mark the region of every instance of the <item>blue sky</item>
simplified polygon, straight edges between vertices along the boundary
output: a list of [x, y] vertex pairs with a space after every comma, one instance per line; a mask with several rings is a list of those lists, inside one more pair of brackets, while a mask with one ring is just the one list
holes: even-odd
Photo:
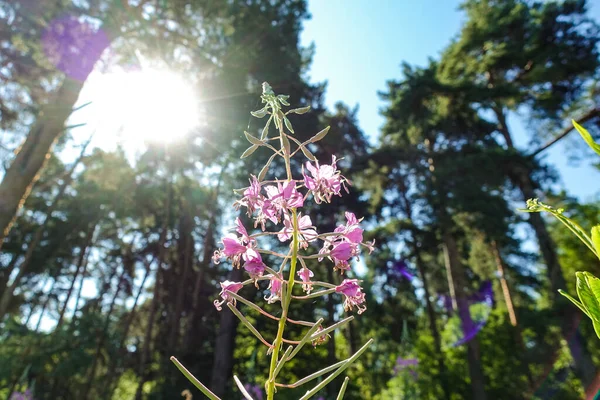
[[[316, 50], [309, 76], [313, 82], [328, 81], [327, 104], [331, 108], [335, 102], [342, 101], [352, 106], [359, 104], [359, 124], [366, 134], [375, 139], [383, 122], [378, 110], [385, 104], [377, 97], [377, 91], [384, 90], [387, 79], [401, 79], [400, 63], [405, 61], [411, 64], [425, 65], [429, 57], [437, 57], [442, 50], [459, 31], [464, 15], [458, 10], [459, 0], [385, 0], [373, 1], [311, 0], [308, 5], [312, 18], [305, 23], [301, 39], [304, 46], [314, 42]], [[600, 189], [600, 172], [589, 166], [589, 160], [573, 166], [565, 155], [574, 148], [567, 143], [558, 143], [548, 153], [545, 160], [557, 169], [568, 192], [585, 200], [593, 199]], [[509, 120], [518, 147], [525, 148], [530, 138], [522, 122], [517, 116]], [[600, 21], [600, 0], [589, 1], [591, 16]], [[570, 140], [577, 140], [574, 133]]]

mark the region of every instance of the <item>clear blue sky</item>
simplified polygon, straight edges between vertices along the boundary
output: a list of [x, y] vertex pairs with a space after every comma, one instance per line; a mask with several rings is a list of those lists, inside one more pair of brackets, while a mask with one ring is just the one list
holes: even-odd
[[[311, 0], [308, 7], [313, 19], [306, 22], [302, 38], [303, 46], [315, 42], [316, 50], [309, 76], [313, 82], [328, 81], [327, 104], [331, 108], [335, 102], [342, 101], [352, 106], [359, 104], [359, 123], [364, 132], [373, 139], [377, 137], [383, 121], [378, 110], [384, 105], [377, 96], [377, 91], [385, 90], [385, 82], [390, 79], [401, 79], [400, 65], [403, 60], [411, 64], [425, 65], [429, 57], [437, 57], [442, 50], [459, 31], [464, 15], [458, 10], [459, 0], [380, 0], [376, 1], [358, 0], [345, 1], [339, 0]], [[589, 166], [589, 161], [584, 161], [578, 166], [570, 165], [565, 155], [572, 147], [559, 143], [547, 154], [546, 161], [557, 168], [569, 193], [588, 200], [600, 191], [600, 172]], [[510, 123], [518, 146], [525, 148], [530, 138], [519, 118], [511, 118]], [[591, 14], [596, 20], [600, 20], [600, 0], [589, 1]], [[576, 132], [571, 139], [575, 139]]]

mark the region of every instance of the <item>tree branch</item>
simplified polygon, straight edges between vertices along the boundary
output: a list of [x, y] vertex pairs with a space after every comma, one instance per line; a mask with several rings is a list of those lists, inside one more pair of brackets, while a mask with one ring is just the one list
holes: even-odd
[[[571, 125], [570, 125], [559, 133], [558, 135], [548, 142], [533, 152], [528, 156], [532, 158], [535, 157], [568, 135], [575, 128]], [[593, 108], [588, 111], [578, 119], [575, 121], [580, 125], [600, 115], [600, 108]]]

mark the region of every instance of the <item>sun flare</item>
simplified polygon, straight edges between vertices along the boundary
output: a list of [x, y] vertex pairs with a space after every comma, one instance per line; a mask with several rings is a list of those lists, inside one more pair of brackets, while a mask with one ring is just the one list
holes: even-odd
[[147, 142], [166, 142], [174, 140], [188, 133], [198, 125], [199, 121], [197, 96], [194, 91], [194, 85], [175, 73], [167, 70], [145, 69], [136, 71], [121, 71], [95, 75], [86, 85], [82, 98], [86, 102], [91, 102], [83, 121], [89, 124], [90, 117], [96, 120], [94, 128], [107, 139], [114, 134], [118, 135], [119, 139], [140, 144]]

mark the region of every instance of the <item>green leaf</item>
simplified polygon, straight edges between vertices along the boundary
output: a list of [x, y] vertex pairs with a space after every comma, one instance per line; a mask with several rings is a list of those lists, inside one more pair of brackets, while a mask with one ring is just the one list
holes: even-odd
[[580, 134], [584, 140], [596, 153], [600, 155], [600, 145], [594, 142], [592, 137], [586, 129], [573, 120], [572, 121], [573, 125], [575, 128]]
[[344, 396], [349, 380], [349, 377], [346, 376], [341, 387], [337, 397], [336, 400], [342, 400]]
[[357, 351], [354, 355], [347, 359], [345, 361], [336, 371], [331, 374], [312, 389], [307, 392], [300, 400], [306, 400], [313, 396], [320, 390], [334, 379], [340, 374], [358, 358], [372, 343], [374, 339], [369, 339], [366, 344]]
[[241, 156], [240, 158], [242, 159], [247, 157], [254, 153], [259, 146], [259, 145], [254, 144], [248, 148]]
[[290, 154], [290, 151], [291, 147], [290, 142], [286, 134], [282, 132], [281, 140], [286, 154]]
[[599, 339], [600, 337], [600, 323], [596, 321], [592, 320], [593, 326], [596, 334]]
[[328, 127], [327, 127], [309, 139], [309, 142], [314, 143], [322, 139], [326, 136], [330, 129], [329, 125]]
[[600, 280], [591, 274], [586, 272], [584, 272], [586, 278], [587, 284], [591, 291], [595, 299], [597, 306], [598, 304], [598, 309], [596, 313], [590, 312], [592, 319], [600, 323]]
[[190, 373], [173, 355], [170, 359], [176, 366], [186, 377], [196, 387], [211, 400], [220, 400], [220, 398], [213, 393], [203, 384]]
[[593, 243], [596, 250], [596, 254], [600, 259], [600, 225], [599, 225], [592, 227], [591, 234], [591, 238]]
[[588, 274], [585, 272], [576, 272], [577, 281], [576, 279], [576, 285], [578, 296], [581, 302], [587, 311], [589, 316], [594, 320], [600, 315], [600, 306], [586, 279]]
[[264, 142], [245, 131], [244, 130], [244, 135], [245, 135], [247, 140], [251, 143], [255, 145], [259, 145], [259, 146], [264, 144]]
[[238, 375], [234, 375], [234, 380], [240, 391], [246, 400], [253, 400], [249, 393], [248, 393], [246, 389], [242, 383], [237, 376]]
[[257, 118], [262, 118], [267, 114], [267, 110], [268, 109], [264, 108], [256, 111], [251, 111], [251, 115]]
[[579, 301], [564, 291], [559, 289], [560, 290], [558, 290], [560, 294], [568, 299], [574, 304], [586, 315], [590, 318], [591, 318], [588, 311], [587, 310]]
[[278, 95], [277, 97], [281, 104], [286, 105], [284, 106], [288, 106], [290, 105], [287, 101], [287, 99], [290, 97], [287, 95]]
[[291, 123], [288, 118], [284, 116], [284, 122], [287, 129], [292, 133], [294, 133], [294, 131]]
[[315, 161], [316, 159], [316, 158], [305, 146], [301, 146], [300, 148], [304, 155], [311, 161]]
[[272, 155], [267, 162], [263, 167], [259, 173], [258, 178], [259, 181], [262, 181], [266, 175], [266, 173], [267, 173], [271, 163], [276, 155], [276, 153]]
[[271, 122], [273, 120], [273, 116], [271, 116], [268, 120], [261, 133], [261, 140], [265, 140], [268, 134], [268, 130]]
[[299, 115], [304, 114], [309, 111], [310, 111], [311, 107], [309, 106], [305, 106], [307, 107], [302, 107], [289, 110], [286, 114], [294, 113]]

